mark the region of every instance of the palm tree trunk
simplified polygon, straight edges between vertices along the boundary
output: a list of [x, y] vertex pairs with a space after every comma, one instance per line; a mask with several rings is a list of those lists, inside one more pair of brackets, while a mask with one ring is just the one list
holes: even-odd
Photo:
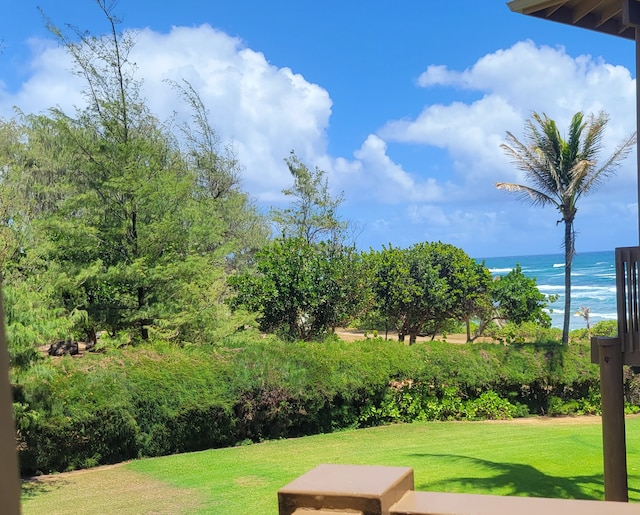
[[571, 312], [571, 274], [572, 262], [574, 251], [574, 236], [572, 226], [572, 220], [565, 219], [565, 232], [564, 237], [565, 259], [565, 292], [564, 315], [562, 341], [563, 345], [568, 345], [569, 339], [569, 331]]

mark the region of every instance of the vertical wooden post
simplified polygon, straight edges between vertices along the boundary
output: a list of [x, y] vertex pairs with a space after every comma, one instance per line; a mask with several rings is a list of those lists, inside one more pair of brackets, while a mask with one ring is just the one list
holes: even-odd
[[0, 500], [2, 513], [9, 515], [18, 515], [20, 511], [20, 484], [12, 406], [12, 397], [9, 379], [9, 362], [4, 323], [4, 313], [2, 301], [2, 293], [0, 287]]
[[[635, 29], [635, 47], [636, 69], [636, 123], [637, 133], [640, 137], [640, 82], [637, 78], [638, 74], [640, 71], [640, 27], [636, 26]], [[638, 222], [639, 240], [640, 238], [640, 151], [638, 151], [638, 143], [636, 140], [637, 166], [637, 171], [638, 209]], [[637, 18], [635, 21], [638, 22]]]
[[612, 501], [628, 502], [628, 493], [624, 409], [623, 372], [622, 352], [619, 338], [593, 337], [591, 346], [598, 345], [602, 404], [602, 423], [603, 447], [605, 500]]

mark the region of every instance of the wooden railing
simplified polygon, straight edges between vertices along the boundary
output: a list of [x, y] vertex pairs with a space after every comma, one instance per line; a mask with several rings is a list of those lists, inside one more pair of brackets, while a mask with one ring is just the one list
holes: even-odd
[[406, 467], [364, 466], [356, 465], [325, 465], [317, 466], [278, 491], [279, 515], [337, 515], [341, 514], [378, 515], [530, 515], [534, 514], [555, 515], [621, 515], [640, 514], [640, 505], [617, 502], [498, 496], [471, 494], [460, 494], [414, 491], [413, 469]]
[[618, 333], [624, 364], [638, 366], [640, 363], [640, 247], [624, 247], [615, 249], [616, 271]]

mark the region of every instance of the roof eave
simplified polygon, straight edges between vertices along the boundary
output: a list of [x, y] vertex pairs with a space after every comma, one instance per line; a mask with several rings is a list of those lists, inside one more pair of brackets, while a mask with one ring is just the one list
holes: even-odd
[[576, 17], [575, 11], [566, 4], [572, 5], [566, 0], [512, 0], [506, 3], [511, 11], [523, 14], [595, 31], [635, 41], [635, 28], [624, 22], [622, 13], [625, 0], [609, 0], [605, 9], [596, 10], [596, 7], [604, 2], [594, 2], [593, 9], [587, 10]]

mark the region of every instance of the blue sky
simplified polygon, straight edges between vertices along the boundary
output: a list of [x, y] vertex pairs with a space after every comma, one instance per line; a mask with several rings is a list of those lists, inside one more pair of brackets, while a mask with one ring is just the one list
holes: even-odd
[[[134, 57], [149, 105], [162, 120], [184, 109], [163, 79], [188, 79], [200, 93], [222, 140], [233, 144], [244, 167], [243, 185], [262, 209], [283, 205], [281, 190], [292, 182], [283, 160], [293, 149], [304, 162], [327, 171], [332, 191], [345, 193], [340, 215], [359, 224], [358, 246], [364, 249], [390, 243], [403, 247], [419, 241], [442, 241], [459, 246], [475, 258], [561, 252], [562, 229], [553, 208], [533, 208], [493, 186], [497, 181], [518, 182], [522, 180], [499, 147], [507, 130], [519, 136], [532, 111], [544, 112], [565, 128], [575, 111], [610, 113], [603, 157], [635, 129], [635, 48], [631, 41], [512, 13], [503, 1], [329, 0], [314, 2], [303, 0], [234, 0], [162, 2], [143, 0], [120, 0], [115, 10], [123, 20], [121, 28], [138, 31]], [[60, 27], [66, 22], [99, 35], [108, 29], [92, 0], [24, 0], [3, 6], [0, 35], [4, 50], [0, 58], [0, 117], [12, 117], [14, 105], [26, 112], [42, 112], [55, 105], [69, 112], [82, 103], [82, 83], [70, 73], [70, 62], [46, 30], [37, 5]], [[578, 253], [638, 244], [635, 149], [612, 180], [580, 203], [576, 221]]]

